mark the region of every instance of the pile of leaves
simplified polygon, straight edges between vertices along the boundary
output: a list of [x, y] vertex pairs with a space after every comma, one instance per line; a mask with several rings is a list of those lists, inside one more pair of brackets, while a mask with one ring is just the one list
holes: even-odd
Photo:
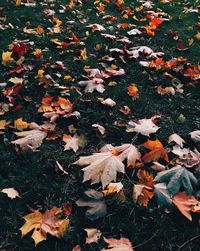
[[[0, 102], [0, 146], [2, 159], [1, 163], [0, 186], [2, 204], [0, 210], [2, 217], [0, 221], [3, 227], [0, 241], [2, 250], [33, 250], [35, 245], [35, 250], [97, 250], [101, 251], [112, 250], [126, 251], [137, 250], [179, 250], [188, 245], [197, 250], [192, 242], [198, 238], [200, 205], [199, 181], [200, 177], [200, 146], [199, 93], [200, 67], [197, 54], [199, 50], [200, 28], [198, 17], [199, 6], [193, 1], [174, 1], [166, 0], [154, 1], [96, 0], [43, 1], [25, 0], [7, 1], [0, 4], [0, 29], [2, 33], [1, 47]], [[177, 237], [175, 241], [173, 231]]]

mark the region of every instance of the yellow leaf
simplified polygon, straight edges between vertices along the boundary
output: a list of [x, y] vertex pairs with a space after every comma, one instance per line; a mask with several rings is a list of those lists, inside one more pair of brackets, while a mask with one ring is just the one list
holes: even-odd
[[20, 229], [23, 238], [27, 233], [28, 233], [34, 229], [33, 233], [31, 237], [34, 241], [36, 245], [47, 238], [47, 233], [52, 234], [50, 235], [55, 236], [58, 238], [62, 237], [68, 228], [69, 224], [69, 219], [62, 219], [58, 218], [58, 214], [63, 212], [60, 208], [55, 207], [50, 210], [46, 210], [44, 214], [41, 213], [37, 210], [32, 213], [29, 214], [24, 217], [25, 223]]
[[5, 120], [0, 120], [0, 130], [3, 130], [7, 127], [5, 126], [9, 123]]
[[36, 245], [40, 242], [44, 240], [46, 240], [46, 234], [45, 234], [41, 231], [40, 226], [42, 221], [43, 215], [38, 211], [33, 212], [35, 213], [31, 213], [25, 216], [24, 219], [26, 222], [20, 229], [23, 238], [28, 232], [29, 232], [33, 230], [34, 229], [33, 233], [31, 237], [35, 241], [35, 245]]
[[85, 47], [81, 52], [81, 56], [83, 60], [87, 60], [87, 51]]
[[200, 39], [200, 32], [198, 32], [195, 36], [199, 41]]
[[12, 57], [12, 52], [6, 51], [7, 52], [3, 52], [2, 55], [2, 64], [5, 66], [9, 65], [10, 63], [14, 61], [14, 59]]
[[36, 56], [40, 56], [42, 54], [42, 50], [40, 49], [35, 49], [35, 52], [34, 50], [32, 54]]
[[15, 120], [14, 124], [14, 128], [15, 128], [20, 131], [22, 131], [28, 127], [29, 126], [29, 122], [28, 124], [27, 122], [22, 120], [22, 118], [18, 118], [20, 119]]
[[16, 0], [16, 6], [20, 6], [21, 4], [21, 0]]
[[69, 75], [65, 75], [64, 78], [64, 80], [71, 81], [72, 79], [73, 78]]

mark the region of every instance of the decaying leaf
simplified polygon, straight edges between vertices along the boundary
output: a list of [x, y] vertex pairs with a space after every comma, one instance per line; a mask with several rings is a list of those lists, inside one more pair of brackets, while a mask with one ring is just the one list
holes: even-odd
[[77, 206], [82, 207], [89, 207], [86, 212], [86, 216], [91, 220], [93, 221], [97, 219], [106, 215], [107, 211], [106, 202], [105, 204], [104, 198], [102, 193], [94, 190], [92, 189], [90, 189], [84, 192], [86, 196], [76, 201]]

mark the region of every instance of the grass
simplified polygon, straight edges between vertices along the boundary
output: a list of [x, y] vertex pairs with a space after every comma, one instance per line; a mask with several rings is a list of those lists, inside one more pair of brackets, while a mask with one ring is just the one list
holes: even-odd
[[[15, 67], [11, 66], [1, 66], [0, 81], [8, 84], [6, 88], [12, 85], [7, 80], [12, 76], [24, 77], [27, 81], [20, 94], [16, 99], [16, 103], [24, 108], [18, 111], [10, 111], [1, 116], [0, 120], [5, 119], [9, 121], [10, 125], [0, 137], [0, 188], [13, 187], [19, 191], [21, 197], [11, 200], [4, 194], [0, 192], [0, 250], [26, 251], [30, 250], [45, 251], [70, 251], [75, 244], [80, 244], [85, 251], [100, 250], [105, 246], [102, 240], [99, 244], [84, 245], [86, 234], [83, 228], [94, 227], [100, 229], [104, 236], [116, 238], [121, 235], [129, 238], [138, 251], [153, 250], [177, 250], [185, 242], [200, 234], [199, 221], [198, 215], [191, 223], [175, 210], [170, 213], [163, 209], [158, 208], [156, 200], [152, 199], [147, 208], [135, 204], [131, 199], [131, 188], [129, 180], [124, 176], [118, 176], [118, 181], [122, 181], [127, 191], [127, 199], [124, 203], [108, 199], [108, 213], [104, 218], [93, 222], [85, 218], [85, 210], [78, 208], [74, 205], [70, 228], [64, 239], [59, 239], [49, 236], [47, 241], [40, 243], [36, 248], [29, 234], [22, 239], [19, 229], [23, 224], [23, 216], [29, 213], [31, 208], [44, 212], [47, 208], [60, 207], [64, 202], [69, 201], [73, 203], [82, 196], [85, 190], [89, 187], [89, 183], [82, 183], [83, 174], [78, 166], [71, 165], [80, 155], [87, 155], [97, 151], [104, 143], [116, 145], [131, 142], [133, 135], [127, 133], [124, 127], [114, 125], [115, 121], [127, 123], [130, 119], [148, 118], [156, 114], [163, 115], [159, 125], [161, 127], [156, 136], [167, 146], [167, 137], [175, 131], [189, 142], [189, 147], [193, 145], [188, 136], [189, 132], [200, 128], [200, 99], [199, 85], [191, 80], [176, 73], [172, 73], [175, 79], [184, 85], [184, 92], [173, 96], [166, 95], [162, 96], [155, 93], [155, 86], [161, 85], [168, 86], [172, 84], [162, 72], [149, 70], [138, 65], [138, 60], [132, 60], [125, 63], [118, 59], [116, 64], [126, 70], [125, 76], [110, 79], [116, 81], [117, 85], [113, 87], [106, 87], [106, 91], [102, 94], [96, 92], [80, 96], [73, 86], [78, 87], [77, 82], [83, 79], [81, 75], [85, 74], [83, 69], [86, 64], [91, 67], [98, 67], [102, 57], [108, 54], [108, 48], [122, 48], [123, 44], [116, 41], [110, 41], [103, 38], [99, 32], [92, 33], [87, 37], [84, 33], [89, 30], [80, 20], [87, 19], [87, 24], [98, 23], [106, 26], [113, 26], [116, 34], [126, 35], [127, 29], [117, 29], [116, 25], [121, 22], [128, 22], [141, 26], [141, 22], [130, 19], [123, 19], [119, 11], [110, 3], [106, 8], [106, 13], [117, 17], [117, 20], [108, 24], [103, 18], [95, 16], [97, 11], [93, 8], [94, 1], [89, 1], [85, 4], [76, 6], [73, 10], [66, 10], [63, 14], [58, 11], [68, 2], [63, 0], [53, 1], [37, 1], [37, 7], [15, 6], [15, 1], [0, 1], [1, 10], [0, 15], [3, 26], [11, 23], [14, 27], [1, 30], [0, 37], [0, 44], [1, 52], [9, 50], [8, 46], [16, 39], [22, 40], [27, 39], [34, 42], [33, 48], [39, 48], [44, 50], [41, 60], [35, 61], [35, 57], [29, 52], [25, 57], [25, 65], [34, 64], [34, 69], [25, 73], [8, 76], [7, 72]], [[80, 121], [73, 118], [57, 120], [57, 126], [63, 133], [67, 133], [67, 125], [74, 124], [79, 134], [83, 133], [88, 139], [88, 145], [76, 153], [69, 151], [64, 152], [61, 138], [51, 141], [44, 141], [38, 152], [29, 152], [17, 151], [14, 145], [10, 143], [15, 138], [13, 124], [18, 117], [26, 121], [41, 124], [44, 120], [38, 111], [38, 106], [46, 93], [53, 96], [59, 96], [61, 91], [53, 86], [46, 87], [39, 85], [35, 77], [40, 67], [45, 67], [45, 72], [52, 76], [57, 83], [70, 87], [70, 99], [74, 104], [74, 110], [80, 111], [81, 117]], [[200, 46], [198, 40], [194, 38], [194, 44], [186, 51], [177, 51], [177, 42], [165, 34], [170, 30], [174, 30], [187, 45], [188, 40], [196, 35], [199, 28], [195, 24], [199, 22], [197, 13], [183, 13], [184, 7], [197, 7], [198, 1], [173, 1], [170, 5], [155, 1], [154, 11], [161, 9], [170, 15], [171, 20], [162, 24], [154, 37], [150, 37], [144, 34], [140, 37], [135, 36], [130, 38], [134, 46], [146, 45], [156, 51], [164, 51], [166, 60], [175, 57], [185, 57], [193, 64], [198, 64]], [[73, 31], [85, 44], [90, 59], [83, 61], [75, 61], [73, 57], [77, 57], [84, 46], [77, 47], [73, 46], [71, 51], [59, 49], [51, 42], [51, 38], [57, 38], [62, 41], [71, 36]], [[48, 27], [52, 27], [52, 18], [44, 15], [43, 10], [49, 8], [56, 10], [56, 16], [62, 21], [63, 32], [59, 34], [48, 35]], [[43, 36], [28, 35], [23, 32], [23, 27], [34, 28], [40, 24], [46, 32]], [[127, 87], [132, 83], [137, 84], [140, 96], [139, 100], [133, 101], [127, 94]], [[97, 122], [107, 128], [107, 136], [103, 138], [93, 131], [91, 125]], [[98, 100], [99, 97], [110, 97], [118, 103], [113, 109], [101, 105]], [[57, 61], [63, 61], [67, 69], [60, 72], [62, 77], [58, 78], [55, 74], [57, 70], [50, 67]], [[187, 243], [181, 250], [199, 250], [200, 238]], [[124, 105], [128, 105], [133, 113], [128, 117], [122, 114], [118, 109]], [[56, 171], [55, 166], [57, 160], [70, 175], [64, 175]], [[138, 1], [125, 1], [127, 6], [134, 8], [142, 5]], [[4, 86], [0, 94], [1, 103], [10, 103], [3, 93]], [[64, 82], [63, 76], [68, 74], [74, 78], [74, 82]], [[181, 113], [187, 118], [182, 124], [177, 120]], [[143, 137], [139, 135], [134, 144], [141, 144]], [[145, 14], [139, 10], [136, 15], [139, 19]], [[97, 44], [103, 47], [99, 50], [94, 49]], [[132, 170], [127, 170], [127, 175], [131, 177]], [[94, 189], [99, 189], [100, 185], [92, 185]], [[66, 23], [71, 20], [76, 21], [72, 24]], [[23, 97], [31, 97], [30, 101]]]

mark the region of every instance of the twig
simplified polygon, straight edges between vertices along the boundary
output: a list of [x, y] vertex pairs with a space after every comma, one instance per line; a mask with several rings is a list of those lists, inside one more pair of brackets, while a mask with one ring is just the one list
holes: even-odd
[[159, 230], [158, 230], [153, 234], [154, 235], [149, 238], [149, 239], [142, 243], [137, 245], [138, 246], [132, 247], [135, 249], [142, 246], [146, 244], [154, 238], [156, 237], [156, 236], [159, 232]]
[[195, 236], [192, 238], [188, 240], [181, 245], [178, 250], [179, 251], [189, 243], [199, 238], [200, 237], [200, 233], [199, 235]]

